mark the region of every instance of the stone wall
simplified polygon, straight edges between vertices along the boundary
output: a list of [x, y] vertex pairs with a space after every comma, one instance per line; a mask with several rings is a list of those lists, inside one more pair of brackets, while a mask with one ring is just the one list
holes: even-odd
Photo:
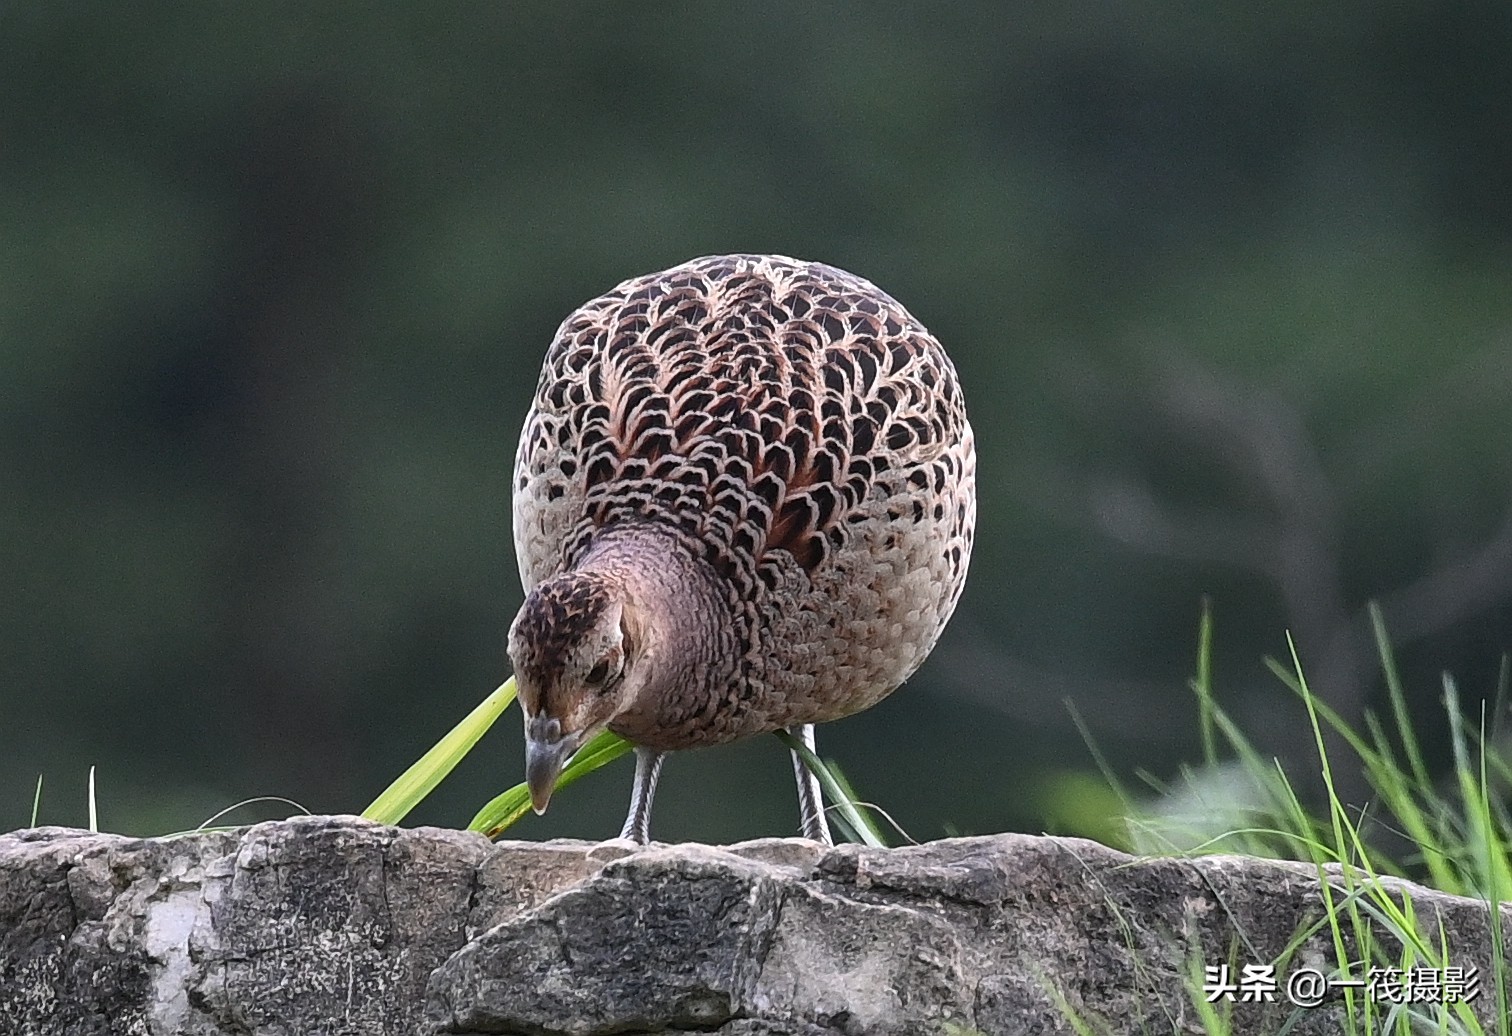
[[[0, 836], [0, 1034], [237, 1034], [593, 1034], [685, 1032], [780, 1036], [1074, 1033], [1072, 1014], [1100, 1033], [1198, 1032], [1202, 964], [1266, 964], [1321, 916], [1318, 879], [1312, 868], [1235, 857], [1137, 860], [1084, 840], [1013, 835], [952, 839], [904, 849], [826, 848], [798, 840], [763, 840], [722, 848], [691, 844], [633, 849], [620, 843], [502, 842], [439, 829], [400, 830], [343, 817], [311, 817], [218, 833], [150, 841], [47, 827]], [[1455, 966], [1480, 970], [1482, 990], [1469, 1007], [1495, 1032], [1488, 907], [1400, 883], [1392, 888], [1411, 895], [1423, 932], [1444, 928]], [[1295, 968], [1332, 969], [1333, 941], [1326, 930], [1313, 934], [1281, 969], [1275, 1001], [1228, 1005], [1235, 1033], [1276, 1033], [1296, 1014], [1295, 1034], [1342, 1032], [1342, 998], [1305, 1010], [1288, 1003], [1283, 982]], [[1374, 938], [1387, 963], [1400, 960], [1400, 943], [1379, 927]]]

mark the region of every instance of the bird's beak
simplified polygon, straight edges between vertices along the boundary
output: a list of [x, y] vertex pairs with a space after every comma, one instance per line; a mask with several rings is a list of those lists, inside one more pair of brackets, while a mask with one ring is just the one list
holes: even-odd
[[579, 734], [562, 734], [559, 721], [538, 715], [526, 722], [526, 782], [530, 795], [534, 812], [540, 816], [546, 810], [558, 776], [577, 748], [580, 740]]

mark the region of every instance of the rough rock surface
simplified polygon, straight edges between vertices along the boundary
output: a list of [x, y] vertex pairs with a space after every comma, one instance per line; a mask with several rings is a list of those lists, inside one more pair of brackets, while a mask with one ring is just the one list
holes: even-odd
[[[505, 842], [437, 829], [398, 830], [344, 817], [314, 817], [219, 833], [148, 841], [48, 827], [0, 836], [0, 1034], [13, 1034], [515, 1034], [538, 1036], [700, 1031], [732, 1036], [789, 1036], [1074, 1033], [1073, 1015], [1101, 1033], [1200, 1032], [1201, 964], [1270, 964], [1321, 916], [1319, 882], [1311, 868], [1240, 858], [1136, 860], [1088, 841], [1012, 835], [947, 840], [905, 849], [826, 848], [797, 840], [765, 840], [728, 847]], [[1483, 987], [1468, 1009], [1495, 1031], [1490, 916], [1487, 905], [1393, 883], [1393, 895], [1410, 894], [1423, 932], [1445, 931], [1454, 966], [1479, 969]], [[1342, 1029], [1343, 999], [1304, 1011], [1288, 1003], [1283, 983], [1293, 968], [1333, 969], [1333, 938], [1325, 928], [1307, 935], [1276, 971], [1283, 985], [1273, 1002], [1226, 1005], [1235, 1033], [1335, 1033]], [[1378, 927], [1373, 937], [1383, 963], [1401, 964], [1400, 942]]]

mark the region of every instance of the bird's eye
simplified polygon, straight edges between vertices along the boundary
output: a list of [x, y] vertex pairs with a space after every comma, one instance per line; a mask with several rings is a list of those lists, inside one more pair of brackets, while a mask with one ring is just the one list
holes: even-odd
[[607, 679], [609, 675], [609, 662], [606, 660], [598, 663], [588, 672], [584, 678], [585, 683], [590, 686], [598, 686], [604, 683]]

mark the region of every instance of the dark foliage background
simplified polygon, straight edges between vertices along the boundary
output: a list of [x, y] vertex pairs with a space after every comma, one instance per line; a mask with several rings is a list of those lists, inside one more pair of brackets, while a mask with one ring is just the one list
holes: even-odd
[[[1380, 695], [1361, 608], [1379, 598], [1400, 646], [1425, 736], [1438, 737], [1437, 672], [1454, 670], [1470, 698], [1490, 693], [1512, 634], [1512, 277], [1511, 8], [1501, 3], [818, 4], [764, 4], [435, 3], [422, 5], [71, 3], [6, 5], [0, 23], [0, 828], [26, 823], [37, 773], [45, 773], [44, 821], [82, 823], [86, 770], [98, 763], [103, 825], [138, 834], [185, 828], [245, 795], [285, 794], [318, 811], [356, 811], [505, 675], [503, 633], [520, 599], [508, 526], [509, 461], [543, 349], [568, 310], [624, 278], [714, 251], [775, 251], [835, 263], [873, 279], [909, 305], [951, 349], [967, 386], [981, 451], [981, 536], [963, 608], [934, 658], [911, 684], [874, 711], [822, 731], [821, 747], [916, 836], [1015, 828], [1099, 831], [1103, 801], [1064, 702], [1073, 699], [1115, 764], [1167, 774], [1198, 751], [1188, 679], [1203, 594], [1216, 612], [1218, 693], [1269, 749], [1302, 766], [1311, 737], [1260, 656], [1283, 653], [1290, 628], [1320, 694], [1355, 719]], [[786, 753], [768, 740], [673, 759], [657, 813], [659, 837], [722, 840], [794, 829]], [[520, 733], [512, 716], [415, 819], [453, 825], [521, 773]], [[581, 784], [522, 834], [614, 834], [630, 774]]]

